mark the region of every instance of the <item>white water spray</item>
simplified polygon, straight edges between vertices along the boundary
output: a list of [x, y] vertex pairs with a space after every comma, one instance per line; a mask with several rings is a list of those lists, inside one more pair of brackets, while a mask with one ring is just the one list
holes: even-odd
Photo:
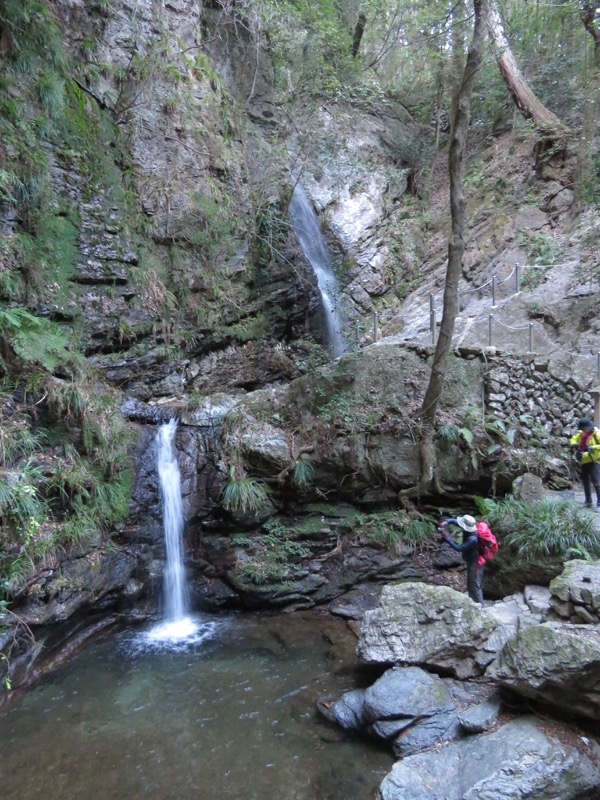
[[157, 469], [162, 505], [166, 555], [164, 574], [164, 620], [147, 634], [150, 640], [162, 642], [187, 639], [194, 634], [199, 625], [188, 614], [188, 600], [183, 559], [183, 516], [180, 474], [174, 444], [177, 422], [173, 419], [159, 428], [156, 438], [157, 456]]
[[333, 356], [337, 357], [346, 352], [346, 344], [342, 331], [342, 319], [337, 307], [337, 299], [339, 292], [326, 241], [321, 231], [318, 217], [303, 187], [297, 182], [290, 205], [290, 214], [294, 228], [306, 257], [311, 265], [316, 276], [324, 314], [328, 343]]

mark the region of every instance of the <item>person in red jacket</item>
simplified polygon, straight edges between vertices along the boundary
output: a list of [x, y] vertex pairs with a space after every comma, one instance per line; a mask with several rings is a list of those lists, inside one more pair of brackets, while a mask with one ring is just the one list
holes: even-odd
[[569, 442], [573, 454], [579, 466], [585, 499], [585, 506], [589, 508], [593, 507], [591, 490], [593, 485], [596, 496], [596, 506], [600, 508], [600, 471], [598, 462], [600, 461], [600, 432], [589, 418], [583, 418], [578, 421], [578, 432], [572, 436]]

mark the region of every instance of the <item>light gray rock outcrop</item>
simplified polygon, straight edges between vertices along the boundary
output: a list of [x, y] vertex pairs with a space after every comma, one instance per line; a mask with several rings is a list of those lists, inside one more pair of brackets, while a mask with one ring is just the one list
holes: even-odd
[[502, 685], [523, 696], [545, 701], [572, 714], [578, 714], [600, 720], [600, 630], [593, 626], [545, 623], [522, 629], [506, 643], [500, 654], [487, 671], [486, 676]]
[[390, 663], [424, 665], [447, 670], [459, 678], [466, 678], [482, 673], [487, 663], [494, 658], [490, 653], [483, 658], [479, 655], [499, 623], [488, 613], [464, 595], [448, 587], [430, 586], [423, 583], [407, 583], [386, 586], [382, 592], [379, 608], [365, 613], [358, 648], [359, 655], [368, 663]]
[[550, 604], [556, 616], [565, 618], [575, 623], [600, 623], [600, 562], [591, 562], [583, 560], [574, 560], [566, 563], [562, 574], [553, 580], [550, 584], [549, 590], [551, 595]]
[[378, 796], [379, 800], [524, 800], [579, 800], [596, 797], [600, 787], [600, 774], [596, 768], [599, 755], [598, 745], [587, 744], [588, 753], [581, 753], [576, 749], [543, 732], [534, 718], [524, 718], [507, 724], [494, 733], [478, 737], [471, 737], [449, 745], [438, 751], [411, 756], [398, 762], [382, 782]]

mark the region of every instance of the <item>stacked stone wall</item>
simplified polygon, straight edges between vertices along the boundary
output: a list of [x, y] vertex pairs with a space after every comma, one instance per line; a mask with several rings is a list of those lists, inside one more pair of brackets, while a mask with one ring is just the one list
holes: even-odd
[[548, 436], [563, 440], [575, 431], [579, 417], [593, 417], [593, 401], [591, 393], [572, 375], [551, 367], [547, 360], [526, 357], [522, 359], [497, 358], [489, 361], [484, 377], [484, 384], [487, 414], [491, 417], [518, 422], [520, 434], [527, 438], [545, 431]]

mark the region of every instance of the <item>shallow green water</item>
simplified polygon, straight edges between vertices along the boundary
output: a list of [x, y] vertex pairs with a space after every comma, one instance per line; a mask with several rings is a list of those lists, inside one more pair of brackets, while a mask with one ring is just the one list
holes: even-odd
[[359, 740], [330, 741], [338, 735], [314, 712], [316, 699], [329, 693], [335, 696], [356, 685], [356, 674], [345, 667], [353, 642], [347, 641], [344, 626], [326, 622], [326, 636], [316, 618], [299, 615], [267, 617], [243, 616], [203, 618], [204, 641], [178, 651], [150, 648], [139, 632], [123, 632], [98, 642], [67, 667], [14, 703], [0, 718], [0, 794], [4, 800], [84, 800], [224, 800], [368, 800], [392, 764], [390, 754]]

